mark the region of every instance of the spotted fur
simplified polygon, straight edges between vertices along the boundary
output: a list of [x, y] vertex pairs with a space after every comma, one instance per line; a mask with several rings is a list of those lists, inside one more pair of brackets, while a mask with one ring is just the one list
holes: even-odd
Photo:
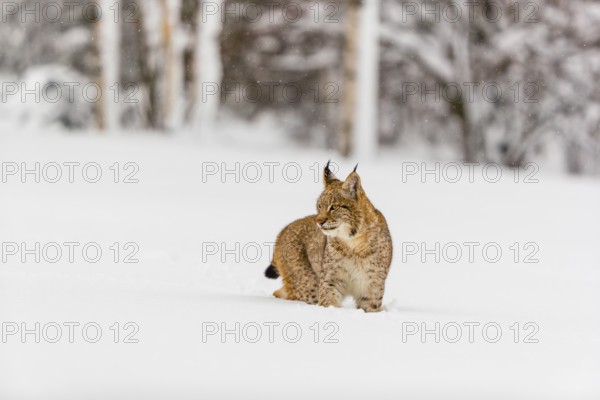
[[324, 181], [325, 187], [317, 202], [317, 214], [297, 220], [284, 228], [277, 237], [272, 264], [282, 278], [283, 286], [273, 294], [277, 297], [292, 300], [298, 300], [313, 304], [339, 307], [345, 296], [353, 296], [357, 307], [367, 312], [380, 311], [384, 294], [385, 282], [390, 267], [392, 256], [392, 243], [385, 217], [371, 204], [362, 187], [361, 181], [356, 169], [343, 181], [338, 180], [329, 169], [329, 162], [324, 171]]

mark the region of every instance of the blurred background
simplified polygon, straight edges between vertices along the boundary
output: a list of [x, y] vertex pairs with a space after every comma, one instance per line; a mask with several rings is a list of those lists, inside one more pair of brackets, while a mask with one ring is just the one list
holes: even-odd
[[497, 162], [512, 167], [535, 161], [569, 174], [600, 174], [600, 91], [597, 85], [600, 73], [600, 3], [594, 0], [399, 1], [229, 0], [108, 0], [64, 2], [28, 1], [2, 1], [0, 35], [0, 130], [49, 128], [73, 131], [143, 131], [174, 135], [185, 132], [200, 136], [217, 136], [231, 124], [248, 127], [246, 141], [254, 141], [253, 131], [295, 147], [327, 149], [360, 159], [372, 157], [383, 151], [472, 162]]

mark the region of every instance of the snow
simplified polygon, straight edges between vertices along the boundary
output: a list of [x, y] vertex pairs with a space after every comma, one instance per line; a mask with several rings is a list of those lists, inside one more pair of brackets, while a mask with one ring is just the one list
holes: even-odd
[[[20, 175], [9, 175], [0, 186], [0, 243], [33, 243], [97, 242], [104, 251], [99, 263], [87, 263], [76, 250], [75, 262], [35, 263], [31, 255], [24, 264], [16, 255], [0, 265], [0, 321], [34, 326], [78, 321], [73, 344], [69, 343], [66, 327], [58, 344], [10, 335], [0, 345], [0, 399], [213, 398], [251, 397], [264, 399], [335, 398], [592, 399], [600, 394], [600, 302], [598, 258], [600, 186], [597, 180], [548, 174], [542, 169], [536, 175], [538, 183], [523, 183], [528, 171], [521, 171], [518, 184], [506, 170], [500, 183], [487, 183], [476, 167], [474, 182], [436, 183], [430, 175], [423, 184], [420, 175], [401, 177], [412, 159], [385, 152], [376, 161], [358, 166], [367, 194], [387, 218], [394, 241], [395, 253], [381, 313], [366, 314], [346, 302], [343, 309], [324, 308], [275, 299], [270, 295], [280, 284], [261, 276], [270, 261], [269, 245], [283, 225], [312, 212], [322, 185], [314, 176], [332, 155], [320, 150], [292, 151], [283, 144], [257, 147], [226, 145], [186, 135], [119, 134], [1, 133], [0, 161], [44, 165], [67, 162], [98, 163], [104, 173], [98, 183], [85, 183], [78, 168], [70, 184], [65, 174], [59, 183], [20, 182]], [[464, 259], [451, 263], [402, 254], [403, 243], [447, 244], [469, 242], [498, 243], [504, 252], [498, 263], [486, 262], [476, 250], [473, 264]], [[453, 337], [452, 322], [462, 327], [462, 337], [457, 343], [427, 335], [424, 344], [418, 335], [403, 337], [412, 326], [434, 328], [436, 321]], [[256, 325], [263, 327], [258, 343], [206, 334], [211, 327], [233, 329], [237, 321], [251, 339]], [[114, 263], [111, 244], [136, 242], [138, 264]], [[522, 249], [517, 264], [509, 247], [515, 242], [538, 244], [537, 263], [521, 262], [528, 252]], [[133, 170], [123, 167], [129, 162], [139, 165], [139, 183], [114, 183], [112, 165], [119, 161], [120, 182]], [[104, 333], [98, 343], [86, 343], [80, 329], [90, 321], [98, 323]], [[494, 322], [502, 328], [502, 337], [494, 344], [483, 339], [481, 327]], [[247, 246], [246, 258], [202, 251], [223, 244], [229, 249]], [[298, 343], [285, 341], [282, 326], [294, 322], [303, 330]], [[524, 343], [527, 322], [538, 324], [537, 343]], [[232, 175], [210, 174], [214, 167], [233, 169], [240, 162], [240, 182]], [[136, 343], [123, 343], [128, 321], [137, 324]], [[352, 169], [354, 160], [338, 161], [341, 178]], [[470, 344], [465, 323], [480, 323]], [[113, 323], [120, 323], [120, 343], [113, 343]], [[253, 184], [254, 170], [246, 165], [261, 166], [262, 178]], [[271, 183], [265, 162], [277, 162]], [[520, 323], [519, 343], [514, 343], [512, 325]], [[275, 321], [273, 344], [268, 339], [268, 324]], [[324, 342], [337, 325], [336, 343]], [[318, 323], [319, 343], [314, 342], [314, 323]], [[262, 256], [256, 259], [252, 244], [258, 244]], [[295, 183], [295, 163], [300, 166], [301, 176]], [[288, 166], [286, 179], [282, 176], [283, 166]], [[130, 251], [121, 250], [120, 261]]]

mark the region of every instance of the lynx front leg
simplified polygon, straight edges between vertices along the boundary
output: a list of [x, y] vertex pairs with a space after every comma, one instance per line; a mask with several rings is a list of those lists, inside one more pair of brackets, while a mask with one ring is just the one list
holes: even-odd
[[318, 295], [319, 299], [318, 304], [324, 307], [332, 306], [337, 307], [341, 307], [342, 300], [347, 292], [348, 277], [344, 270], [340, 268], [334, 270], [332, 266], [327, 266], [319, 283], [319, 290]]
[[342, 300], [348, 291], [348, 283], [349, 281], [347, 272], [342, 267], [342, 259], [341, 255], [330, 247], [326, 247], [323, 256], [323, 262], [319, 278], [318, 303], [320, 306], [327, 307], [332, 306], [337, 307], [341, 307]]
[[368, 285], [367, 291], [361, 294], [355, 299], [356, 301], [357, 308], [364, 310], [366, 312], [376, 312], [381, 311], [382, 299], [383, 300], [385, 279], [376, 279]]
[[320, 282], [318, 297], [318, 303], [320, 306], [327, 307], [332, 306], [337, 307], [341, 307], [341, 303], [343, 299], [343, 295], [342, 294], [332, 281], [324, 280]]

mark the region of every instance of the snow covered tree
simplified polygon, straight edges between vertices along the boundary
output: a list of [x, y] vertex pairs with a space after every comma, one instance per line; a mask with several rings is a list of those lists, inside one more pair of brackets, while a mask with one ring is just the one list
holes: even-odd
[[[0, 74], [8, 81], [61, 85], [62, 81], [100, 84], [103, 98], [92, 103], [78, 90], [75, 98], [43, 106], [35, 102], [23, 102], [17, 114], [44, 124], [53, 122], [71, 128], [117, 127], [177, 130], [186, 126], [208, 133], [221, 110], [230, 117], [251, 119], [269, 115], [280, 122], [283, 132], [297, 142], [337, 150], [343, 155], [371, 158], [379, 146], [424, 146], [428, 152], [470, 161], [495, 161], [516, 167], [536, 160], [549, 160], [574, 173], [600, 173], [600, 94], [595, 84], [600, 74], [600, 3], [592, 0], [474, 0], [470, 1], [422, 0], [401, 3], [394, 0], [336, 0], [332, 2], [248, 0], [133, 0], [125, 2], [81, 0], [73, 13], [65, 12], [56, 19], [22, 15], [16, 2], [5, 5], [0, 32]], [[52, 0], [40, 0], [32, 3], [41, 10], [57, 6]], [[101, 20], [94, 12], [100, 6]]]

